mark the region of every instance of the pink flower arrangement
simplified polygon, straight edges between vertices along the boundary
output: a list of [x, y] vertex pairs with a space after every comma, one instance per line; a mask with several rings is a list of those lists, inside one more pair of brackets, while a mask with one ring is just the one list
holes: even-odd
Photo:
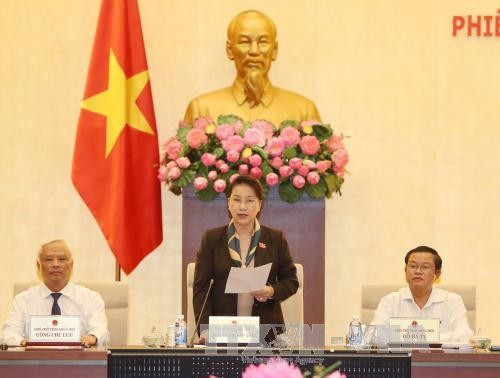
[[[275, 357], [269, 359], [266, 363], [262, 363], [258, 365], [252, 364], [248, 365], [242, 374], [241, 378], [297, 378], [310, 377], [314, 378], [318, 377], [327, 378], [347, 378], [347, 376], [337, 370], [333, 371], [339, 367], [340, 363], [338, 362], [327, 368], [319, 365], [315, 366], [314, 373], [308, 372], [303, 375], [299, 367], [280, 358], [273, 358]], [[218, 378], [212, 375], [211, 374], [208, 378]], [[259, 242], [259, 247], [266, 248], [261, 246]]]
[[300, 122], [287, 120], [276, 126], [265, 120], [257, 120], [246, 123], [234, 116], [220, 116], [215, 123], [210, 117], [199, 117], [191, 125], [180, 122], [176, 136], [168, 139], [163, 146], [164, 157], [158, 171], [158, 179], [166, 183], [171, 191], [177, 194], [181, 193], [184, 187], [193, 184], [195, 192], [201, 200], [210, 201], [226, 190], [228, 186], [236, 176], [249, 174], [259, 180], [267, 193], [269, 187], [278, 187], [280, 198], [290, 203], [298, 201], [305, 193], [312, 198], [330, 198], [334, 192], [340, 193], [349, 160], [349, 155], [344, 145], [344, 136], [334, 133], [330, 126], [314, 120], [307, 120]]

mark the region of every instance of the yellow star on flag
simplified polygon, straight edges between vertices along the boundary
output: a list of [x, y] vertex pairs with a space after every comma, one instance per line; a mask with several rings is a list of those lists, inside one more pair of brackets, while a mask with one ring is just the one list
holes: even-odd
[[108, 86], [107, 90], [83, 100], [81, 107], [86, 110], [106, 116], [106, 150], [105, 157], [108, 157], [121, 133], [126, 125], [143, 132], [154, 135], [154, 132], [138, 106], [136, 101], [149, 80], [147, 69], [128, 78], [127, 78], [116, 57], [112, 49], [110, 49]]

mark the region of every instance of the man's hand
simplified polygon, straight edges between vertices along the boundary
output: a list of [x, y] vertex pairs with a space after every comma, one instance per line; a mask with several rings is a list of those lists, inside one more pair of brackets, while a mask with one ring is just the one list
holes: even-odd
[[255, 298], [257, 301], [262, 302], [266, 302], [266, 301], [274, 296], [274, 290], [272, 286], [268, 285], [266, 285], [263, 289], [251, 292], [251, 293]]
[[84, 347], [89, 347], [94, 346], [97, 344], [97, 340], [96, 336], [90, 334], [81, 337], [81, 342]]

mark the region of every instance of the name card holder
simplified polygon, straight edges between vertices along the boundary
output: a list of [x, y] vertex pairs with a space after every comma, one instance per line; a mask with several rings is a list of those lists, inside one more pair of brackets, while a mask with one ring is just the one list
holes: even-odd
[[260, 318], [251, 316], [209, 316], [209, 333], [207, 345], [230, 344], [241, 345], [258, 345], [260, 334], [259, 325]]
[[81, 350], [83, 347], [80, 338], [80, 316], [42, 315], [30, 315], [29, 336], [26, 345], [26, 350]]

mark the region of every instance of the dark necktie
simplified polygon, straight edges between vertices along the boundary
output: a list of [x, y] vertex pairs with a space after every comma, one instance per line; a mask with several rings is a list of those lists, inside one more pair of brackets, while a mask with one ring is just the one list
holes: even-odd
[[61, 310], [57, 302], [59, 298], [62, 294], [60, 293], [51, 293], [51, 295], [53, 298], [53, 307], [52, 305], [51, 315], [61, 315]]

